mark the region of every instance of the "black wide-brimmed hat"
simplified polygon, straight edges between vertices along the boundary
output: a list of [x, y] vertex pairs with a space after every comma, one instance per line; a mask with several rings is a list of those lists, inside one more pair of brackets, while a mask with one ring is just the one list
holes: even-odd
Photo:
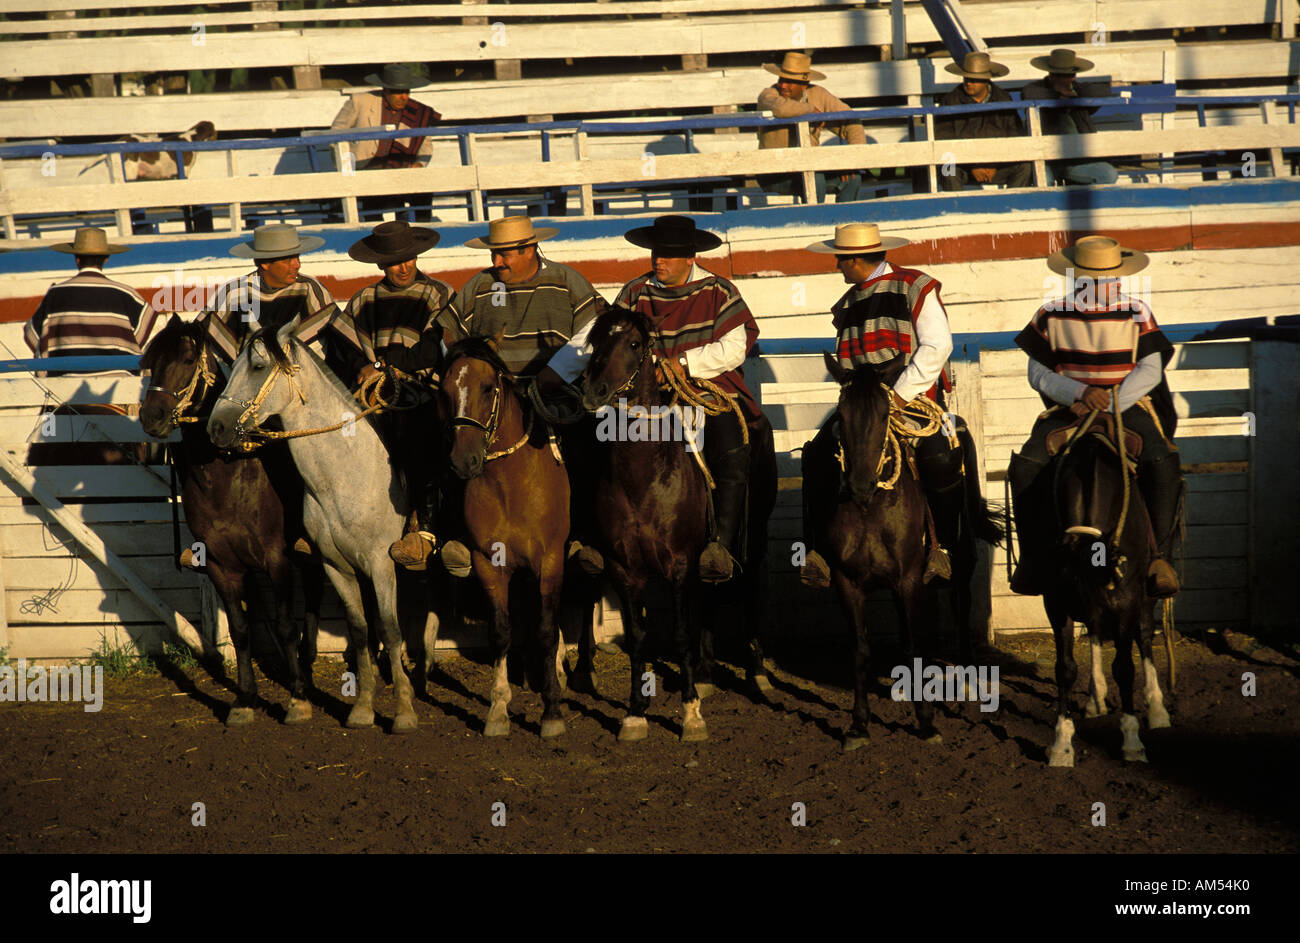
[[348, 250], [349, 256], [358, 261], [386, 266], [412, 259], [436, 245], [440, 239], [439, 233], [432, 229], [424, 227], [414, 227], [403, 221], [384, 222], [373, 228], [371, 234], [354, 243]]
[[407, 91], [428, 84], [429, 78], [422, 66], [415, 66], [407, 64], [389, 64], [384, 66], [379, 73], [367, 75], [364, 80], [367, 84], [380, 86], [386, 90], [401, 91]]
[[692, 218], [676, 215], [659, 216], [652, 226], [639, 227], [625, 232], [625, 238], [635, 245], [670, 256], [674, 253], [680, 253], [680, 258], [711, 250], [721, 245], [722, 239], [710, 231], [698, 229]]

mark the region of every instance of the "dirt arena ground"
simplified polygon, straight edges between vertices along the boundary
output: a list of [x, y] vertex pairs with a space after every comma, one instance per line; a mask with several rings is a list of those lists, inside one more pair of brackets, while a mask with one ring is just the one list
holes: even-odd
[[[711, 740], [691, 745], [678, 741], [681, 706], [670, 667], [658, 664], [666, 689], [653, 701], [649, 740], [631, 746], [615, 740], [628, 685], [626, 655], [603, 651], [596, 656], [603, 697], [569, 696], [566, 733], [560, 742], [540, 741], [540, 697], [520, 692], [511, 705], [516, 727], [506, 740], [481, 737], [490, 672], [486, 664], [457, 655], [439, 665], [418, 710], [421, 728], [406, 738], [384, 732], [394, 706], [390, 687], [380, 695], [380, 726], [366, 731], [345, 730], [339, 661], [318, 663], [316, 710], [311, 723], [295, 729], [278, 723], [288, 696], [279, 684], [262, 680], [263, 705], [253, 726], [228, 730], [222, 723], [232, 691], [200, 669], [107, 682], [102, 712], [86, 713], [79, 704], [1, 704], [0, 852], [415, 852], [468, 851], [549, 852], [1295, 852], [1300, 845], [1293, 768], [1299, 742], [1300, 663], [1243, 635], [1223, 634], [1212, 645], [1184, 638], [1177, 646], [1179, 691], [1167, 699], [1174, 727], [1143, 733], [1150, 764], [1121, 761], [1116, 715], [1079, 722], [1074, 770], [1047, 769], [1043, 754], [1053, 721], [1050, 638], [1034, 637], [987, 653], [1002, 673], [999, 711], [983, 715], [973, 703], [940, 710], [941, 745], [917, 739], [909, 705], [890, 701], [885, 681], [878, 686], [871, 745], [844, 755], [839, 742], [851, 701], [848, 640], [770, 651], [776, 689], [771, 706], [754, 703], [732, 686], [704, 702]], [[1257, 695], [1242, 696], [1242, 673], [1256, 675]], [[806, 826], [792, 825], [793, 803], [804, 803]], [[1106, 827], [1092, 825], [1096, 802], [1105, 803]], [[194, 803], [202, 802], [207, 825], [192, 825]], [[493, 825], [494, 803], [504, 803], [505, 826]], [[1086, 638], [1075, 654], [1086, 665]]]

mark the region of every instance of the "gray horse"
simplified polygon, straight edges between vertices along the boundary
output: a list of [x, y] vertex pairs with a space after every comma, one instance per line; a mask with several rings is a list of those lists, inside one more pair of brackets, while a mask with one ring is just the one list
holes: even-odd
[[[398, 617], [396, 573], [386, 548], [401, 536], [408, 512], [405, 495], [394, 475], [386, 449], [368, 419], [352, 422], [360, 407], [314, 353], [292, 336], [293, 321], [278, 332], [267, 328], [254, 335], [235, 362], [225, 390], [207, 423], [208, 436], [220, 447], [230, 447], [272, 416], [279, 416], [287, 433], [309, 433], [288, 438], [290, 450], [305, 484], [303, 518], [306, 531], [320, 551], [328, 575], [344, 605], [352, 648], [357, 662], [359, 696], [347, 719], [348, 728], [365, 728], [374, 724], [375, 667], [371, 658], [360, 576], [370, 580], [399, 705], [392, 733], [411, 732], [417, 727], [412, 685], [401, 664], [402, 640]], [[426, 658], [433, 653], [429, 632], [436, 632], [436, 620], [431, 618], [426, 633]]]

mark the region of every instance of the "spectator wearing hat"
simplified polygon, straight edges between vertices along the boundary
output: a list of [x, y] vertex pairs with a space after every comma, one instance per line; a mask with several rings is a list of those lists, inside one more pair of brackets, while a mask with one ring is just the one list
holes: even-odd
[[153, 327], [157, 311], [132, 288], [107, 277], [102, 270], [109, 256], [128, 252], [128, 247], [109, 243], [103, 229], [90, 227], [76, 229], [73, 242], [51, 246], [54, 251], [73, 255], [78, 271], [76, 275], [49, 288], [24, 330], [24, 339], [34, 354], [41, 357], [59, 357], [116, 354], [138, 356]]
[[333, 296], [318, 280], [300, 273], [299, 254], [321, 247], [325, 239], [315, 236], [302, 236], [296, 227], [285, 224], [268, 224], [255, 229], [252, 241], [239, 244], [228, 250], [233, 257], [254, 259], [255, 271], [230, 281], [219, 289], [215, 305], [202, 316], [214, 355], [225, 364], [232, 363], [250, 336], [261, 328], [278, 328], [296, 321], [295, 336], [305, 344], [312, 344], [338, 312]]
[[[1110, 80], [1087, 83], [1076, 82], [1078, 74], [1091, 70], [1095, 63], [1078, 56], [1070, 49], [1056, 49], [1048, 56], [1039, 56], [1031, 59], [1031, 65], [1048, 73], [1043, 78], [1024, 86], [1021, 99], [1029, 101], [1057, 101], [1075, 98], [1102, 98], [1111, 96]], [[1115, 167], [1107, 161], [1076, 160], [1049, 162], [1047, 166], [1052, 183], [1061, 180], [1071, 184], [1090, 185], [1115, 183], [1118, 176]], [[1092, 134], [1097, 130], [1092, 120], [1097, 108], [1072, 107], [1068, 108], [1043, 108], [1040, 112], [1044, 133], [1057, 135], [1068, 134]]]
[[[825, 89], [810, 83], [827, 78], [824, 74], [811, 69], [811, 56], [787, 51], [780, 65], [769, 63], [762, 65], [765, 70], [778, 76], [778, 81], [761, 92], [758, 99], [758, 111], [770, 111], [776, 118], [790, 118], [810, 114], [849, 111], [851, 107]], [[836, 194], [836, 202], [850, 202], [858, 199], [862, 180], [857, 171], [838, 174], [815, 173], [816, 199], [820, 204], [828, 191]], [[866, 144], [865, 130], [860, 122], [843, 121], [810, 125], [810, 135], [813, 146], [818, 146], [822, 130], [829, 130], [848, 144]], [[787, 125], [758, 131], [760, 149], [798, 147], [797, 127]], [[759, 185], [767, 192], [786, 194], [802, 193], [800, 175], [767, 174], [758, 176]]]
[[[950, 106], [1011, 102], [1011, 96], [992, 80], [1009, 72], [1008, 66], [992, 61], [987, 51], [966, 53], [961, 63], [951, 63], [945, 67], [946, 71], [962, 77], [963, 83], [937, 98], [937, 105]], [[1026, 128], [1015, 110], [1004, 110], [940, 116], [935, 118], [935, 137], [939, 140], [954, 139], [1022, 137]], [[985, 166], [955, 165], [951, 169], [940, 167], [938, 181], [941, 189], [951, 191], [961, 190], [968, 183], [999, 184], [1009, 187], [1029, 187], [1032, 183], [1032, 168], [1030, 162], [1013, 162]]]
[[[635, 228], [624, 233], [628, 242], [651, 251], [651, 270], [623, 285], [614, 303], [648, 317], [660, 345], [656, 352], [662, 370], [672, 370], [688, 378], [707, 379], [737, 398], [750, 423], [759, 421], [760, 410], [741, 373], [745, 358], [758, 338], [759, 328], [735, 284], [703, 268], [696, 260], [696, 254], [718, 248], [722, 240], [715, 234], [698, 228], [691, 218], [680, 216], [657, 217], [653, 225]], [[743, 560], [745, 550], [741, 542], [750, 468], [750, 448], [734, 411], [706, 418], [703, 435], [703, 453], [717, 485], [713, 497], [716, 520], [713, 534], [699, 561], [700, 577], [708, 583], [731, 579], [735, 560]], [[593, 352], [587, 342], [588, 327], [580, 331], [552, 360], [549, 367], [570, 383], [580, 375]]]
[[[388, 64], [379, 73], [366, 76], [365, 81], [382, 89], [351, 95], [331, 124], [332, 131], [378, 128], [393, 131], [403, 128], [424, 128], [434, 126], [442, 117], [434, 109], [411, 98], [410, 89], [428, 84], [428, 78], [422, 67], [400, 64]], [[350, 141], [356, 169], [363, 170], [423, 167], [431, 160], [433, 140], [429, 136]], [[420, 221], [431, 220], [431, 194], [408, 194], [401, 205], [414, 207], [415, 218]], [[393, 202], [396, 197], [370, 197], [359, 200], [365, 216]]]

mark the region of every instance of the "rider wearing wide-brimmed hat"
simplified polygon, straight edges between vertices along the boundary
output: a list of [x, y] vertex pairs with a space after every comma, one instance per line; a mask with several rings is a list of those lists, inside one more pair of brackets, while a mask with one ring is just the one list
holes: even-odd
[[[1008, 67], [991, 59], [986, 51], [973, 51], [966, 54], [960, 63], [954, 62], [946, 66], [945, 70], [962, 78], [962, 83], [937, 98], [937, 105], [948, 106], [1012, 102], [1010, 95], [992, 80], [1008, 73]], [[936, 116], [934, 125], [936, 140], [955, 139], [1019, 137], [1025, 135], [1025, 127], [1016, 110], [1002, 110]], [[1011, 187], [1029, 187], [1032, 182], [1032, 167], [1027, 161], [978, 166], [961, 162], [962, 155], [958, 152], [955, 163], [939, 168], [938, 181], [942, 190], [961, 190], [967, 183], [999, 184]]]
[[[1085, 83], [1077, 82], [1077, 76], [1094, 68], [1094, 63], [1077, 55], [1071, 49], [1056, 49], [1048, 56], [1037, 56], [1030, 60], [1031, 65], [1046, 72], [1044, 77], [1023, 87], [1021, 95], [1023, 100], [1066, 100], [1076, 98], [1105, 98], [1111, 95], [1111, 82], [1107, 80]], [[1063, 179], [1068, 183], [1087, 185], [1115, 183], [1118, 177], [1115, 167], [1108, 162], [1097, 160], [1051, 161], [1047, 166], [1052, 177]], [[1039, 110], [1043, 133], [1055, 135], [1096, 133], [1092, 118], [1098, 107], [1072, 107], [1068, 108], [1044, 108]]]
[[1142, 451], [1138, 463], [1138, 482], [1150, 516], [1158, 552], [1147, 572], [1148, 594], [1157, 597], [1173, 596], [1179, 589], [1177, 576], [1168, 561], [1175, 532], [1182, 489], [1180, 457], [1171, 442], [1177, 418], [1163, 370], [1174, 351], [1145, 302], [1126, 291], [1121, 279], [1147, 268], [1147, 254], [1121, 246], [1114, 238], [1091, 234], [1047, 258], [1049, 269], [1065, 276], [1065, 297], [1042, 305], [1015, 341], [1030, 357], [1028, 381], [1050, 409], [1039, 417], [1020, 452], [1012, 454], [1008, 473], [1014, 501], [1018, 535], [1023, 549], [1010, 587], [1019, 594], [1041, 594], [1037, 563], [1048, 535], [1032, 516], [1038, 503], [1032, 492], [1045, 476], [1039, 475], [1048, 462], [1046, 436], [1094, 410], [1113, 411], [1112, 395], [1117, 398], [1124, 429], [1141, 435]]
[[231, 364], [249, 337], [261, 328], [279, 328], [292, 321], [297, 322], [294, 335], [305, 344], [312, 345], [339, 311], [331, 294], [317, 279], [300, 273], [299, 254], [319, 248], [325, 242], [322, 237], [301, 235], [297, 228], [286, 224], [266, 224], [255, 230], [251, 241], [235, 245], [229, 251], [232, 256], [254, 260], [256, 271], [229, 282], [218, 291], [215, 305], [202, 316], [213, 353], [222, 363]]
[[[651, 225], [633, 228], [624, 234], [630, 243], [651, 250], [652, 270], [624, 284], [614, 304], [646, 315], [656, 332], [660, 369], [676, 371], [684, 378], [708, 380], [737, 399], [750, 422], [759, 421], [760, 412], [741, 372], [747, 354], [757, 340], [759, 328], [735, 284], [706, 270], [696, 260], [697, 254], [717, 248], [723, 240], [683, 216], [661, 216]], [[703, 452], [714, 479], [715, 530], [699, 561], [700, 578], [707, 582], [725, 581], [733, 576], [735, 560], [744, 561], [743, 529], [750, 468], [750, 447], [737, 415], [729, 410], [704, 421]], [[550, 361], [550, 368], [566, 381], [575, 380], [585, 367], [591, 352], [584, 329]], [[596, 558], [585, 551], [581, 561], [585, 568], [593, 568]]]
[[[946, 312], [940, 297], [940, 283], [927, 274], [886, 261], [887, 252], [910, 244], [907, 239], [882, 235], [874, 223], [850, 223], [836, 227], [834, 238], [807, 246], [809, 251], [835, 255], [835, 263], [850, 288], [831, 308], [836, 335], [836, 359], [845, 370], [888, 362], [903, 354], [907, 363], [891, 388], [894, 404], [901, 407], [918, 398], [927, 398], [946, 410], [945, 396], [952, 388], [947, 365], [953, 342]], [[968, 501], [983, 507], [977, 475], [965, 475], [965, 469], [977, 468], [975, 446], [962, 417], [947, 413], [951, 420], [914, 443], [916, 462], [942, 545], [950, 547], [958, 540], [963, 507]], [[825, 481], [835, 447], [834, 416], [804, 448], [805, 541], [810, 545], [800, 577], [809, 585], [829, 586], [829, 567], [811, 544], [815, 537], [809, 503], [840, 492], [838, 479]], [[932, 546], [926, 574], [944, 575], [949, 567], [941, 549]], [[949, 435], [955, 435], [961, 448], [952, 448]], [[996, 539], [993, 534], [976, 534], [986, 539]]]
[[[440, 237], [435, 230], [396, 221], [382, 223], [348, 249], [350, 258], [375, 265], [385, 276], [355, 293], [333, 325], [334, 355], [341, 376], [350, 383], [360, 384], [390, 367], [410, 375], [440, 372], [444, 345], [464, 336], [451, 286], [420, 271], [417, 256], [437, 245]], [[388, 549], [394, 561], [412, 570], [424, 570], [437, 542], [435, 535], [442, 451], [438, 440], [423, 426], [428, 415], [422, 410], [401, 410], [379, 414], [378, 425], [395, 467], [402, 472], [412, 512], [407, 534]], [[458, 568], [470, 565], [467, 551], [462, 558], [455, 548], [443, 547], [444, 563]]]

